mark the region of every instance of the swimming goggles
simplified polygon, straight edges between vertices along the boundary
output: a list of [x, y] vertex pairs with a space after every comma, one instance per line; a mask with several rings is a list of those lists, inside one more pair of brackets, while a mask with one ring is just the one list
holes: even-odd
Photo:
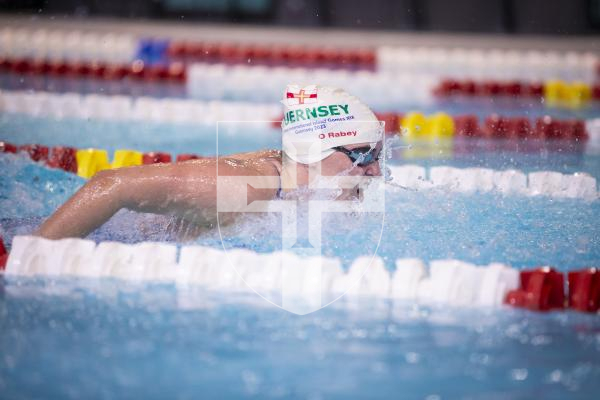
[[377, 146], [367, 146], [356, 148], [351, 149], [347, 149], [341, 146], [333, 147], [332, 149], [343, 153], [350, 158], [354, 165], [362, 167], [369, 165], [380, 159], [381, 148], [377, 149]]

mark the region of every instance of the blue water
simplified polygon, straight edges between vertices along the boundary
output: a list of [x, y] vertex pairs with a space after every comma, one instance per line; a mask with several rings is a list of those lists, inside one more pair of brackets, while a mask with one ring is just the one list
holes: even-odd
[[256, 297], [202, 291], [182, 293], [169, 286], [147, 285], [137, 286], [108, 282], [97, 286], [79, 283], [79, 290], [69, 280], [53, 282], [22, 280], [2, 285], [0, 384], [4, 398], [232, 398], [299, 398], [303, 399], [394, 398], [463, 398], [472, 399], [507, 398], [526, 399], [536, 396], [546, 399], [593, 398], [599, 387], [600, 320], [595, 316], [572, 313], [540, 315], [516, 310], [454, 310], [366, 300], [353, 307], [337, 303], [317, 313], [301, 317], [258, 303]]
[[[67, 119], [38, 118], [16, 114], [0, 114], [0, 139], [16, 144], [37, 143], [45, 145], [67, 145], [82, 148], [90, 147], [104, 149], [111, 153], [118, 149], [131, 149], [141, 151], [163, 151], [175, 154], [186, 153], [195, 153], [203, 155], [214, 155], [216, 151], [217, 136], [215, 125], [174, 124], [158, 123], [148, 121], [124, 122], [120, 121]], [[253, 126], [242, 132], [246, 137], [241, 144], [227, 136], [227, 131], [221, 131], [223, 136], [219, 144], [219, 153], [226, 154], [237, 151], [248, 151], [256, 149], [280, 147], [281, 137], [276, 130], [259, 131]], [[228, 129], [236, 129], [235, 124]]]
[[[0, 398], [290, 398], [313, 399], [383, 398], [464, 399], [594, 398], [600, 389], [600, 318], [571, 312], [543, 314], [507, 309], [446, 309], [363, 299], [352, 303], [342, 301], [316, 313], [301, 317], [273, 308], [257, 296], [194, 290], [187, 292], [170, 285], [136, 285], [110, 280], [90, 281], [0, 278]], [[479, 264], [502, 262], [521, 268], [550, 264], [563, 271], [600, 264], [600, 202], [478, 194], [464, 195], [438, 190], [386, 192], [386, 218], [379, 252], [390, 270], [398, 257], [455, 258]], [[53, 120], [0, 114], [0, 141], [98, 147], [112, 151], [118, 148], [214, 154], [216, 141], [212, 127], [72, 120]], [[23, 156], [0, 154], [0, 234], [8, 243], [15, 234], [27, 234], [85, 182], [79, 177], [35, 163]], [[600, 157], [581, 148], [542, 146], [527, 151], [483, 142], [434, 152], [426, 159], [406, 159], [406, 149], [397, 149], [391, 162], [535, 170], [548, 169], [567, 173], [585, 171], [600, 178]], [[131, 243], [147, 240], [179, 242], [168, 218], [122, 211], [90, 236], [94, 241], [115, 240]], [[340, 221], [342, 215], [325, 221], [324, 233], [347, 239], [326, 242], [324, 253], [341, 257], [346, 265], [354, 258], [374, 249], [382, 221], [376, 218]], [[267, 218], [245, 222], [226, 236], [226, 245], [271, 252], [280, 243], [264, 235], [264, 226], [274, 230], [280, 221]], [[277, 131], [252, 132], [237, 140], [224, 139], [219, 143], [223, 153], [278, 146]], [[194, 243], [220, 247], [216, 233], [200, 236]]]

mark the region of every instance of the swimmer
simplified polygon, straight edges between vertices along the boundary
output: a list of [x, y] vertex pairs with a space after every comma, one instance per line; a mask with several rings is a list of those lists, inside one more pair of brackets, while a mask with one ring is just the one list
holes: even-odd
[[[219, 177], [250, 176], [262, 179], [261, 189], [248, 187], [247, 204], [260, 200], [271, 200], [288, 196], [308, 185], [317, 170], [323, 176], [349, 175], [354, 176], [381, 176], [379, 161], [382, 150], [383, 131], [381, 124], [369, 108], [343, 90], [313, 85], [301, 88], [296, 85], [288, 85], [283, 100], [285, 116], [282, 126], [282, 150], [268, 150], [168, 164], [155, 164], [100, 171], [39, 227], [35, 234], [50, 239], [86, 236], [106, 222], [118, 211], [123, 208], [135, 211], [171, 215], [186, 225], [186, 230], [197, 236], [203, 231], [214, 227], [217, 222], [217, 168]], [[337, 198], [344, 199], [356, 196], [358, 189], [343, 189]], [[238, 188], [232, 185], [227, 187], [228, 195], [236, 196], [238, 191], [245, 193], [246, 187]], [[348, 122], [327, 122], [331, 116]], [[307, 122], [312, 124], [313, 130], [306, 132]], [[309, 98], [303, 93], [313, 93]]]

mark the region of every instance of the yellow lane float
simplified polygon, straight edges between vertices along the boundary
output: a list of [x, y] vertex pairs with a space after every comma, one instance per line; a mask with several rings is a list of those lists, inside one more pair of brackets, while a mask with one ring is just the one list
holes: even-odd
[[143, 161], [143, 153], [137, 151], [121, 149], [115, 152], [113, 161], [111, 167], [113, 168], [117, 168], [133, 166], [142, 165]]
[[76, 154], [77, 166], [77, 174], [84, 178], [90, 178], [100, 171], [105, 169], [109, 169], [110, 167], [106, 150], [90, 149], [83, 149], [81, 150], [77, 150]]
[[579, 108], [587, 104], [592, 98], [592, 91], [590, 86], [582, 82], [575, 81], [570, 83], [560, 80], [549, 80], [544, 83], [544, 99], [547, 105], [551, 107], [558, 107]]
[[449, 115], [443, 112], [439, 112], [429, 116], [426, 116], [421, 113], [415, 112], [408, 112], [401, 121], [401, 126], [403, 134], [408, 140], [428, 140], [452, 138], [455, 133], [455, 127], [453, 118]]

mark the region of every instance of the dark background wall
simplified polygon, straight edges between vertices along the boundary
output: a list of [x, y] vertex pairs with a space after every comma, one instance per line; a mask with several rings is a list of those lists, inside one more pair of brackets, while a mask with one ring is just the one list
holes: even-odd
[[278, 0], [0, 0], [0, 12], [53, 14], [85, 16], [107, 16], [151, 19], [179, 19], [196, 21], [247, 23], [301, 27], [331, 27], [365, 29], [469, 32], [551, 34], [563, 35], [574, 34], [600, 34], [600, 0]]

